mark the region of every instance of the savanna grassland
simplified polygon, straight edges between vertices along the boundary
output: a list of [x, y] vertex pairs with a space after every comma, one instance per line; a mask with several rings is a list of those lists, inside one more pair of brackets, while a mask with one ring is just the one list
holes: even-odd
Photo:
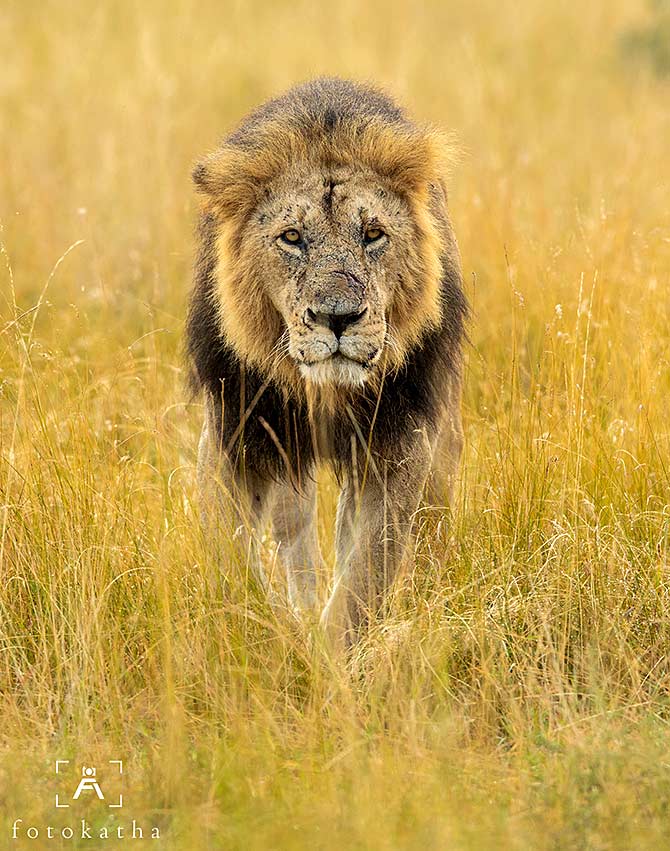
[[[629, 0], [581, 3], [355, 2], [66, 2], [5, 0], [0, 8], [0, 681], [0, 848], [333, 849], [638, 849], [670, 847], [670, 81], [662, 57], [670, 32], [663, 7]], [[192, 164], [251, 106], [298, 80], [324, 73], [371, 79], [389, 88], [420, 118], [457, 132], [461, 155], [449, 186], [472, 312], [464, 405], [466, 450], [455, 512], [426, 507], [419, 512], [413, 570], [400, 587], [394, 609], [346, 665], [326, 658], [314, 627], [273, 609], [245, 582], [246, 558], [236, 540], [228, 543], [223, 571], [210, 561], [199, 529], [193, 466], [202, 407], [185, 392], [182, 339], [196, 208], [189, 177]], [[80, 809], [55, 810], [55, 759], [100, 766], [124, 759], [124, 809], [80, 801]], [[97, 829], [136, 822], [160, 828], [160, 841], [47, 838], [47, 827], [85, 818]], [[324, 549], [332, 562], [333, 483], [323, 479], [320, 520]]]

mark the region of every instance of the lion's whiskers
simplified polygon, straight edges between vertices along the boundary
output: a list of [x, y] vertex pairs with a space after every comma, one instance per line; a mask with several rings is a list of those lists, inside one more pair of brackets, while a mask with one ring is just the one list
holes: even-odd
[[287, 357], [289, 349], [289, 331], [287, 327], [282, 333], [274, 345], [265, 359], [260, 363], [263, 368], [270, 360], [272, 369], [275, 370]]
[[392, 351], [395, 356], [395, 359], [401, 362], [405, 360], [405, 351], [399, 342], [397, 333], [390, 323], [387, 325], [385, 341], [386, 346]]

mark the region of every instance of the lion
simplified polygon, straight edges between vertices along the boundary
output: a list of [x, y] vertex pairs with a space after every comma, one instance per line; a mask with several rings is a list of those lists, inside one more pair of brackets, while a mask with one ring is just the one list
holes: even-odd
[[[316, 466], [330, 464], [341, 487], [336, 515], [336, 571], [320, 620], [334, 640], [352, 644], [382, 607], [404, 561], [412, 535], [412, 524], [436, 456], [451, 491], [463, 444], [460, 408], [464, 330], [468, 311], [457, 244], [447, 209], [445, 177], [452, 152], [443, 134], [412, 121], [390, 97], [373, 87], [339, 79], [318, 79], [297, 86], [251, 112], [214, 152], [196, 165], [192, 176], [201, 201], [194, 280], [187, 320], [187, 347], [193, 390], [203, 393], [205, 414], [198, 455], [198, 476], [205, 519], [228, 515], [254, 539], [269, 519], [286, 577], [288, 598], [298, 609], [315, 609], [321, 559], [316, 529]], [[255, 575], [268, 586], [258, 556]]]

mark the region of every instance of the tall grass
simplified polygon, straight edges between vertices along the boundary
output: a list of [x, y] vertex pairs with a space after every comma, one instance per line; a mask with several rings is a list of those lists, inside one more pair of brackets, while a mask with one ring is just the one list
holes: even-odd
[[[633, 0], [588, 3], [340, 3], [192, 2], [10, 3], [0, 11], [2, 130], [0, 137], [0, 370], [0, 847], [95, 847], [89, 840], [46, 840], [44, 825], [72, 821], [54, 809], [54, 759], [102, 765], [107, 758], [125, 760], [125, 817], [160, 826], [162, 839], [148, 847], [200, 848], [657, 848], [669, 845], [670, 521], [670, 195], [668, 86], [644, 67], [620, 61], [621, 35], [646, 23], [647, 6]], [[389, 87], [420, 117], [458, 132], [465, 155], [452, 181], [451, 204], [474, 311], [467, 354], [466, 451], [455, 512], [425, 505], [418, 514], [414, 569], [401, 586], [394, 610], [345, 668], [322, 654], [314, 625], [275, 610], [246, 582], [246, 556], [236, 541], [224, 542], [223, 565], [213, 564], [198, 528], [193, 463], [202, 408], [185, 394], [180, 346], [191, 254], [194, 211], [189, 167], [249, 106], [316, 72], [373, 79]], [[319, 501], [323, 549], [332, 556], [333, 483], [324, 478]], [[82, 804], [90, 823], [112, 824], [105, 806]], [[14, 819], [24, 819], [19, 841], [11, 840]], [[30, 824], [41, 828], [36, 841], [24, 834]]]

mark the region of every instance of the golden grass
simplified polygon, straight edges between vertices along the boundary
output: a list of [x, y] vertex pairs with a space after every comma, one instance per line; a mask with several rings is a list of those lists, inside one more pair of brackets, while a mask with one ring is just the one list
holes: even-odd
[[[60, 824], [53, 800], [55, 758], [89, 764], [123, 757], [126, 765], [126, 817], [161, 826], [162, 840], [146, 846], [182, 849], [279, 848], [634, 849], [669, 845], [670, 449], [670, 204], [668, 84], [621, 57], [620, 36], [648, 17], [646, 4], [632, 0], [585, 3], [295, 2], [288, 7], [264, 2], [8, 2], [0, 12], [2, 131], [0, 135], [0, 212], [3, 252], [0, 268], [0, 847], [118, 847], [109, 842], [45, 840], [45, 824]], [[420, 514], [414, 573], [401, 588], [394, 615], [362, 647], [349, 672], [327, 662], [307, 626], [272, 611], [244, 580], [245, 558], [229, 541], [224, 572], [212, 565], [198, 533], [193, 468], [201, 410], [184, 393], [180, 345], [191, 258], [194, 205], [189, 168], [249, 106], [314, 73], [340, 73], [387, 84], [420, 117], [457, 131], [465, 153], [450, 192], [473, 312], [465, 404], [467, 448], [456, 516], [428, 507]], [[334, 488], [324, 483], [321, 521], [328, 550]], [[82, 811], [98, 826], [110, 812], [91, 804]], [[15, 818], [24, 819], [19, 841], [10, 839]], [[24, 834], [30, 824], [42, 831], [35, 841]]]

